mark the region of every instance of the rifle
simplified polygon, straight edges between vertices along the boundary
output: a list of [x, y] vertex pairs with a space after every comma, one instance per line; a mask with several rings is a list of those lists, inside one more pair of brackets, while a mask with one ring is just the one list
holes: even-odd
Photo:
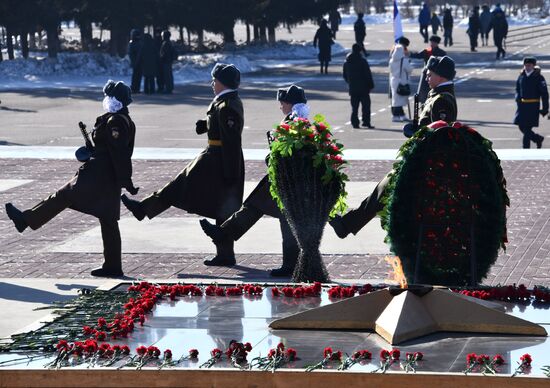
[[419, 124], [419, 95], [417, 92], [414, 96], [414, 107], [413, 114], [414, 114], [412, 123], [414, 131], [416, 132], [418, 130]]
[[78, 125], [85, 142], [85, 146], [80, 147], [76, 150], [75, 155], [77, 160], [81, 162], [85, 162], [89, 160], [94, 150], [94, 145], [90, 137], [88, 132], [86, 130], [86, 125], [80, 121]]

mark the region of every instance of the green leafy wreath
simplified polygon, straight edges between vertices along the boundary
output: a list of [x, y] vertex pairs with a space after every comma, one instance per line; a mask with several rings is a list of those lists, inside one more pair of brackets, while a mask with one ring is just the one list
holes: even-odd
[[[347, 208], [346, 201], [347, 193], [345, 189], [345, 183], [349, 177], [342, 171], [347, 162], [343, 158], [343, 145], [333, 138], [330, 128], [323, 115], [315, 115], [312, 122], [303, 118], [298, 118], [276, 125], [273, 134], [273, 140], [270, 145], [271, 156], [291, 157], [295, 152], [302, 150], [312, 152], [313, 167], [323, 169], [322, 181], [325, 185], [334, 180], [341, 182], [342, 189], [329, 217], [333, 217], [338, 213], [342, 214]], [[277, 157], [270, 157], [268, 163], [268, 172], [271, 194], [281, 211], [284, 207], [279, 195], [275, 177], [277, 168]]]
[[[396, 162], [382, 201], [384, 208], [380, 213], [382, 225], [387, 233], [386, 239], [392, 252], [401, 258], [407, 282], [460, 286], [480, 282], [487, 274], [491, 266], [496, 260], [499, 248], [505, 249], [506, 237], [506, 208], [509, 204], [505, 181], [499, 159], [492, 149], [492, 143], [473, 129], [457, 122], [449, 126], [446, 122], [439, 121], [421, 129], [400, 148], [398, 156], [402, 158]], [[475, 266], [469, 259], [475, 256]]]

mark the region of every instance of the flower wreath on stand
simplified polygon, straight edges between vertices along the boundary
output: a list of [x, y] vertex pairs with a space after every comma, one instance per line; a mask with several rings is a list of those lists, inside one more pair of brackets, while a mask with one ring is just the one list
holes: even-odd
[[293, 282], [315, 281], [326, 282], [330, 279], [319, 252], [319, 247], [325, 225], [329, 217], [345, 211], [346, 207], [345, 199], [347, 194], [345, 190], [345, 182], [349, 179], [343, 171], [346, 162], [342, 156], [343, 145], [334, 140], [329, 126], [322, 115], [316, 115], [312, 121], [302, 118], [296, 118], [276, 126], [270, 146], [271, 150], [268, 167], [271, 194], [289, 223], [290, 227], [300, 246], [300, 255], [292, 278]]
[[506, 238], [506, 208], [509, 204], [505, 181], [499, 159], [492, 149], [492, 143], [472, 128], [457, 122], [450, 125], [442, 120], [422, 128], [403, 144], [399, 151], [400, 160], [396, 162], [382, 201], [385, 205], [381, 215], [382, 226], [386, 231], [391, 250], [402, 259], [404, 272], [408, 282], [454, 286], [473, 285], [479, 283], [486, 275], [497, 257], [499, 248], [505, 248]]

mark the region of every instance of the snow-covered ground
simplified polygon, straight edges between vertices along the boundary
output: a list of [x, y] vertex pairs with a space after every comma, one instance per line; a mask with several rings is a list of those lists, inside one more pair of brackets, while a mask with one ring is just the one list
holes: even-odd
[[[4, 81], [0, 84], [0, 89], [23, 88], [40, 88], [49, 86], [64, 87], [90, 87], [103, 85], [108, 78], [128, 80], [131, 74], [129, 58], [120, 58], [101, 53], [60, 53], [57, 60], [51, 60], [45, 57], [43, 52], [30, 52], [30, 58], [26, 60], [20, 57], [11, 61], [7, 60], [0, 62], [0, 78]], [[210, 79], [210, 72], [216, 62], [234, 63], [244, 73], [255, 71], [265, 68], [284, 67], [291, 63], [295, 64], [316, 61], [318, 51], [313, 46], [311, 42], [278, 42], [272, 45], [237, 46], [232, 50], [218, 53], [181, 55], [173, 67], [175, 83], [180, 84], [206, 80]], [[333, 55], [345, 53], [346, 49], [336, 42], [332, 48]]]

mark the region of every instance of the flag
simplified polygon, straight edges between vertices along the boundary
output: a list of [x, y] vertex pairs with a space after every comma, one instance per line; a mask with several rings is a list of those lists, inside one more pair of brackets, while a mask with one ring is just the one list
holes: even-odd
[[403, 37], [403, 32], [401, 18], [399, 11], [397, 1], [399, 0], [393, 0], [393, 23], [394, 37], [394, 41], [396, 41], [400, 38]]

